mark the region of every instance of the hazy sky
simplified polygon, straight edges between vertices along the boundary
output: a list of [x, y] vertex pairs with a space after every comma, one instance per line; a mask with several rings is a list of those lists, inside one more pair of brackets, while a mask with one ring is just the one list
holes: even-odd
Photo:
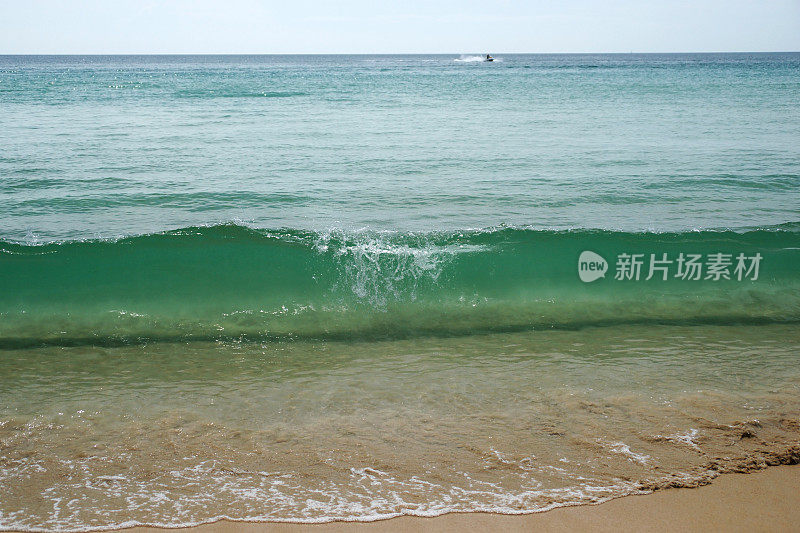
[[800, 51], [800, 0], [704, 0], [682, 1], [615, 0], [601, 1], [565, 0], [537, 1], [390, 1], [348, 0], [331, 1], [181, 0], [0, 0], [0, 54], [27, 53], [348, 53], [597, 52], [742, 51]]

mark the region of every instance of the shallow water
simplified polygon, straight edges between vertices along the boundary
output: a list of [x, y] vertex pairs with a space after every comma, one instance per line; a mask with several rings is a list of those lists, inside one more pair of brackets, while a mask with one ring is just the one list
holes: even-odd
[[343, 518], [371, 519], [404, 513], [430, 515], [454, 510], [533, 511], [568, 503], [585, 502], [667, 486], [703, 483], [721, 471], [746, 470], [798, 459], [800, 428], [800, 371], [796, 362], [800, 339], [796, 326], [720, 327], [630, 326], [378, 342], [182, 343], [106, 348], [54, 348], [5, 352], [0, 399], [3, 460], [0, 481], [7, 491], [0, 505], [5, 528], [117, 526], [133, 522], [177, 525], [217, 518], [319, 521]]

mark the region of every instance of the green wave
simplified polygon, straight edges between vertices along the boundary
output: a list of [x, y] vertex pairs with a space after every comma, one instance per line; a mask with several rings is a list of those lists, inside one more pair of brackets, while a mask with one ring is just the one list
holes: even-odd
[[[794, 322], [800, 319], [800, 223], [742, 231], [698, 231], [679, 233], [631, 233], [595, 230], [552, 231], [511, 228], [436, 233], [322, 232], [253, 229], [232, 224], [190, 228], [113, 240], [74, 241], [37, 245], [0, 241], [0, 347], [90, 344], [118, 344], [160, 341], [298, 338], [347, 339], [379, 339], [426, 335], [450, 335], [543, 328], [574, 328], [628, 323], [711, 324]], [[729, 278], [689, 280], [675, 277], [678, 255], [699, 254], [703, 261], [717, 253], [730, 254]], [[605, 276], [586, 284], [578, 277], [578, 257], [586, 250], [605, 258], [609, 268]], [[643, 263], [640, 280], [614, 279], [619, 254], [641, 254]], [[746, 258], [761, 256], [757, 280], [752, 271], [739, 280], [734, 270], [739, 253]], [[649, 254], [672, 261], [665, 281], [660, 271], [647, 281]]]

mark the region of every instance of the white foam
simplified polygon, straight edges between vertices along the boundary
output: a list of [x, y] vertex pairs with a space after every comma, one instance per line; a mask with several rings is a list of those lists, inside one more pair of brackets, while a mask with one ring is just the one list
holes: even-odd
[[634, 453], [626, 443], [619, 441], [612, 442], [601, 439], [596, 440], [605, 448], [612, 453], [623, 455], [632, 461], [643, 465], [648, 463], [650, 459], [650, 455]]
[[[455, 62], [469, 63], [473, 63], [482, 62], [486, 61], [486, 55], [462, 55], [458, 58], [454, 59]], [[493, 61], [496, 62], [501, 62], [504, 61], [500, 58], [494, 58]]]
[[664, 439], [664, 440], [686, 445], [690, 446], [694, 449], [699, 451], [700, 449], [695, 440], [700, 434], [697, 429], [690, 428], [688, 431], [682, 434], [678, 433], [666, 436], [658, 435], [655, 437]]

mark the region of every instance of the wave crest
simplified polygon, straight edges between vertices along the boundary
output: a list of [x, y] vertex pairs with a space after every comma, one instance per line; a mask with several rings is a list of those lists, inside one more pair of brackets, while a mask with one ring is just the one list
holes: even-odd
[[[800, 260], [800, 233], [794, 224], [736, 233], [728, 230], [654, 234], [592, 230], [550, 231], [510, 228], [433, 233], [262, 230], [229, 224], [107, 240], [76, 241], [30, 245], [0, 241], [0, 346], [48, 344], [113, 344], [159, 340], [243, 338], [390, 338], [543, 328], [573, 328], [625, 323], [760, 323], [800, 321], [800, 278], [796, 266]], [[645, 266], [639, 280], [614, 279], [615, 258], [621, 254], [674, 258], [682, 253], [710, 257], [722, 253], [763, 256], [758, 279], [684, 280], [671, 275], [648, 280]], [[587, 249], [608, 261], [608, 275], [585, 284], [578, 275], [578, 257]]]

